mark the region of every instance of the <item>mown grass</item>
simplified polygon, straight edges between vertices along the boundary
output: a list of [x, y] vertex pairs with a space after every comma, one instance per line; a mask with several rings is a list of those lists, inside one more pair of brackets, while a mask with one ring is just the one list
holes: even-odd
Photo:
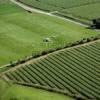
[[34, 88], [22, 86], [13, 84], [9, 84], [2, 80], [0, 80], [0, 100], [52, 100], [50, 99], [55, 100], [75, 100], [67, 96], [55, 93], [45, 91], [40, 89], [36, 89]]
[[[29, 13], [11, 3], [7, 2], [3, 3], [0, 4], [0, 66], [1, 66], [10, 62], [10, 61], [14, 61], [24, 57], [27, 56], [33, 55], [42, 51], [47, 51], [45, 50], [57, 48], [74, 41], [79, 40], [83, 38], [94, 36], [100, 33], [98, 32], [96, 32], [75, 24], [67, 21], [61, 20], [58, 18], [40, 14], [33, 12], [35, 13]], [[50, 38], [51, 41], [47, 43], [46, 43], [42, 41], [46, 38]]]

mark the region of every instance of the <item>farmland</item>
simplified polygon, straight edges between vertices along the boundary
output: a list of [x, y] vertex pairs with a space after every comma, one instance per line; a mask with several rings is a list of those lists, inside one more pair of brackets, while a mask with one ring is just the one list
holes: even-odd
[[[31, 14], [27, 12], [13, 4], [8, 1], [7, 1], [3, 3], [3, 6], [1, 2], [0, 9], [0, 66], [7, 64], [11, 61], [15, 61], [25, 57], [33, 54], [34, 56], [36, 53], [40, 53], [41, 51], [45, 51], [51, 49], [62, 47], [66, 44], [79, 40], [99, 34], [99, 32], [96, 32], [88, 29], [79, 25], [77, 25], [68, 21], [65, 21], [55, 17], [52, 17], [45, 15], [37, 13], [31, 13]], [[49, 38], [50, 38], [51, 41], [48, 43], [44, 43], [42, 39]]]
[[100, 0], [60, 0], [62, 1], [56, 0], [36, 0], [38, 1], [34, 0], [18, 0], [21, 1], [23, 3], [27, 4], [33, 7], [44, 10], [51, 12], [55, 13], [53, 14], [58, 14], [63, 16], [66, 17], [71, 17], [75, 19], [78, 18], [79, 20], [79, 21], [88, 23], [89, 25], [91, 21], [91, 20], [95, 18], [99, 18], [100, 14], [99, 15], [100, 9], [99, 10], [100, 4]]
[[96, 99], [100, 99], [100, 94], [99, 96], [100, 88], [100, 48], [100, 42], [96, 42], [94, 43], [77, 47], [69, 49], [66, 49], [62, 51], [55, 53], [53, 53], [47, 56], [37, 60], [32, 63], [28, 65], [23, 66], [19, 68], [14, 71], [11, 71], [5, 74], [9, 79], [16, 83], [25, 84], [27, 84], [28, 86], [32, 86], [34, 87], [36, 85], [43, 86], [49, 89], [62, 90], [61, 93], [63, 92], [67, 94], [68, 95], [73, 96], [77, 98], [79, 97], [80, 98]]
[[[100, 14], [99, 15], [100, 9], [100, 0], [0, 0], [0, 100], [59, 100], [100, 100], [100, 30], [95, 28], [100, 26], [99, 20], [94, 20], [93, 19], [99, 18]], [[94, 22], [93, 24], [92, 19]], [[91, 23], [91, 28], [90, 26]]]
[[[71, 8], [63, 10], [63, 13], [68, 13], [73, 15], [74, 16], [88, 20], [90, 20], [91, 22], [92, 19], [99, 18], [100, 14], [99, 12], [100, 12], [99, 6], [100, 8], [100, 3], [93, 3], [95, 4], [91, 4], [79, 7]], [[87, 10], [88, 9], [90, 10]]]
[[77, 6], [91, 4], [91, 3], [100, 2], [99, 0], [83, 0], [85, 1], [77, 0], [61, 0], [63, 1], [57, 0], [18, 0], [20, 1], [27, 4], [32, 6], [35, 7], [46, 10], [51, 11], [58, 10], [56, 11], [61, 11], [63, 9], [72, 8]]

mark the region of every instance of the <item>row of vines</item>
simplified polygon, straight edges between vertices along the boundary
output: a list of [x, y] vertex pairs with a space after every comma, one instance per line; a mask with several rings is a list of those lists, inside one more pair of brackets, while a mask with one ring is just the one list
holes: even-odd
[[100, 42], [95, 42], [95, 43], [83, 46], [76, 47], [72, 49], [66, 49], [63, 51], [58, 52], [60, 53], [53, 53], [46, 57], [39, 59], [31, 64], [23, 66], [14, 71], [9, 72], [5, 74], [10, 80], [17, 83], [24, 84], [32, 86], [45, 88], [45, 89], [58, 91], [68, 95], [83, 99], [85, 98], [92, 99], [100, 99]]

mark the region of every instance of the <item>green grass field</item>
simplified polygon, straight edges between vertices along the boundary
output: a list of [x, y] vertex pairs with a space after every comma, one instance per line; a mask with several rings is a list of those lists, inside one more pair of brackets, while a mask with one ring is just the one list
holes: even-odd
[[76, 7], [63, 10], [63, 13], [68, 13], [76, 17], [77, 17], [89, 20], [91, 21], [92, 19], [99, 18], [100, 14], [99, 12], [100, 12], [99, 6], [100, 8], [100, 3], [93, 3], [95, 4], [91, 4], [79, 7]]
[[[96, 35], [100, 33], [92, 30], [87, 29], [79, 25], [73, 24], [73, 23], [61, 20], [58, 18], [40, 14], [34, 13], [31, 14], [18, 7], [13, 4], [7, 1], [2, 4], [0, 4], [0, 66], [7, 64], [11, 61], [14, 61], [29, 55], [41, 52], [42, 51], [47, 51], [45, 50], [56, 48], [77, 40], [79, 40], [85, 37], [95, 36]], [[46, 38], [50, 38], [51, 40], [48, 44], [43, 42], [43, 38], [44, 40]]]
[[27, 4], [37, 8], [39, 8], [43, 10], [54, 11], [55, 10], [60, 11], [64, 9], [71, 8], [78, 6], [85, 5], [97, 2], [100, 2], [99, 0], [83, 0], [85, 1], [81, 0], [60, 0], [62, 1], [58, 0], [18, 0], [20, 1]]
[[48, 92], [44, 90], [32, 88], [31, 87], [27, 87], [13, 84], [8, 85], [5, 81], [1, 80], [0, 81], [0, 100], [51, 100], [52, 97], [52, 100], [75, 100], [70, 97], [63, 95], [60, 94], [60, 95], [56, 93]]

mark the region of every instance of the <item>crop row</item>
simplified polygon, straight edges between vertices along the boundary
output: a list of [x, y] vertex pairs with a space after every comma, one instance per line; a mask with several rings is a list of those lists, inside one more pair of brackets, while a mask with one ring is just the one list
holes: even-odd
[[79, 6], [85, 5], [97, 2], [100, 2], [99, 0], [17, 0], [21, 2], [29, 5], [37, 8], [50, 11], [55, 11], [53, 10], [59, 11], [63, 9], [76, 7]]
[[24, 66], [21, 67], [14, 71], [9, 72], [5, 74], [8, 78], [14, 82], [20, 82], [31, 85], [29, 84], [37, 85], [56, 90], [66, 91], [66, 94], [74, 96], [78, 98], [87, 98], [92, 99], [97, 98], [95, 99], [100, 99], [100, 59], [100, 42], [96, 42], [91, 44], [73, 48], [71, 49], [66, 49], [57, 53], [53, 53], [48, 56], [44, 58], [42, 58], [36, 61], [31, 64]]

